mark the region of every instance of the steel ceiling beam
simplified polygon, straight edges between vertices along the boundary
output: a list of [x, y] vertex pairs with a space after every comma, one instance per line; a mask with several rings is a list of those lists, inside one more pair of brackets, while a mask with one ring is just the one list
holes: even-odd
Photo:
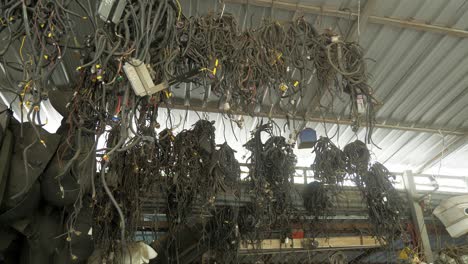
[[[297, 4], [289, 2], [273, 0], [224, 0], [224, 2], [229, 3], [246, 4], [264, 7], [272, 7], [280, 9], [293, 11], [300, 10], [305, 13], [355, 20], [356, 20], [359, 14], [352, 12], [339, 10], [321, 6], [316, 6], [297, 3]], [[423, 22], [413, 21], [390, 17], [383, 17], [371, 15], [367, 18], [369, 23], [404, 28], [433, 33], [453, 36], [463, 38], [468, 38], [468, 31], [460, 29], [447, 27], [439, 25], [433, 25]]]
[[[187, 107], [182, 104], [175, 104], [167, 106], [172, 109], [187, 110], [202, 112], [215, 113], [248, 116], [262, 117], [278, 119], [286, 119], [286, 114], [271, 114], [263, 112], [257, 112], [253, 114], [243, 111], [237, 111], [233, 110], [226, 112], [217, 108], [209, 107], [199, 107], [194, 105]], [[466, 131], [441, 129], [437, 128], [429, 128], [409, 126], [391, 125], [377, 122], [374, 126], [374, 128], [378, 128], [396, 130], [408, 131], [412, 132], [425, 133], [440, 134], [458, 136], [464, 136], [468, 135]], [[350, 119], [338, 119], [326, 118], [307, 116], [306, 117], [297, 115], [299, 116], [288, 117], [291, 120], [306, 121], [310, 122], [321, 123], [326, 123], [338, 125], [352, 125], [353, 121]], [[163, 104], [161, 107], [165, 107]]]

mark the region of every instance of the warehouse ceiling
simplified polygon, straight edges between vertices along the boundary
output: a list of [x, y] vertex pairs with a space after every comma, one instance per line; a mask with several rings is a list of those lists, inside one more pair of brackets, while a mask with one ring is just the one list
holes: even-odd
[[[468, 31], [468, 4], [464, 1], [377, 1], [377, 5], [369, 1], [220, 1], [180, 1], [185, 14], [199, 15], [214, 11], [233, 13], [238, 20], [240, 29], [259, 24], [263, 20], [290, 21], [301, 16], [315, 24], [317, 28], [331, 30], [345, 37], [354, 32], [354, 37], [363, 47], [371, 76], [370, 85], [375, 91], [375, 96], [384, 103], [377, 112], [377, 125], [373, 135], [375, 159], [383, 163], [393, 171], [413, 170], [418, 173], [458, 175], [468, 176], [468, 163], [462, 161], [468, 158], [466, 134], [468, 130], [468, 90], [466, 73], [468, 69]], [[257, 114], [264, 117], [273, 116], [278, 118], [278, 125], [283, 129], [287, 114], [297, 117], [295, 124], [289, 119], [290, 128], [303, 126], [302, 120], [311, 120], [304, 125], [317, 130], [319, 136], [335, 135], [334, 140], [338, 145], [343, 146], [357, 138], [363, 140], [365, 132], [363, 128], [356, 134], [347, 123], [349, 108], [348, 98], [331, 102], [329, 96], [315, 94], [315, 90], [308, 90], [297, 103], [297, 108], [285, 113], [281, 108], [274, 104], [274, 96], [266, 94]], [[205, 99], [205, 90], [188, 84], [172, 89], [175, 96], [174, 104], [179, 108], [222, 113], [218, 104], [219, 98], [212, 94]], [[235, 134], [244, 139], [260, 118], [244, 117], [245, 123], [244, 129], [235, 128]], [[313, 159], [308, 151], [298, 151], [300, 165], [308, 167]], [[223, 134], [220, 130], [223, 126], [219, 115], [209, 116], [217, 121], [219, 137]], [[357, 29], [352, 27], [357, 21], [357, 17], [368, 22]], [[226, 139], [234, 141], [231, 133]], [[237, 145], [241, 150], [242, 140]]]
[[[356, 41], [363, 47], [370, 75], [369, 85], [375, 90], [375, 96], [383, 103], [377, 111], [372, 148], [374, 159], [383, 163], [394, 172], [412, 170], [417, 173], [468, 176], [468, 163], [462, 162], [468, 158], [467, 136], [468, 126], [468, 88], [465, 83], [468, 69], [468, 30], [468, 4], [461, 0], [457, 1], [366, 1], [351, 0], [335, 1], [248, 1], [234, 0], [222, 1], [216, 0], [198, 1], [180, 0], [183, 12], [187, 16], [200, 15], [215, 11], [233, 14], [237, 19], [239, 28], [247, 28], [269, 19], [286, 22], [301, 17], [315, 25], [319, 30], [328, 30]], [[332, 136], [336, 144], [343, 146], [357, 138], [364, 140], [365, 128], [353, 133], [350, 125], [348, 96], [332, 101], [328, 94], [318, 94], [316, 89], [306, 90], [294, 101], [294, 107], [285, 107], [277, 101], [276, 95], [265, 93], [262, 102], [255, 106], [254, 115], [259, 117], [243, 116], [244, 123], [242, 127], [234, 126], [234, 133], [238, 135], [239, 142], [233, 135], [229, 119], [221, 119], [223, 111], [219, 98], [204, 88], [189, 84], [182, 84], [171, 88], [174, 96], [171, 108], [180, 109], [172, 113], [185, 121], [186, 125], [193, 123], [197, 116], [193, 111], [186, 115], [187, 110], [210, 113], [209, 118], [217, 121], [218, 137], [226, 140], [241, 152], [250, 130], [262, 119], [273, 117], [286, 135], [303, 127], [310, 127], [317, 130], [319, 136]], [[64, 59], [63, 73], [55, 75], [54, 86], [64, 88], [76, 74], [73, 69], [78, 65], [76, 54], [72, 49]], [[53, 132], [60, 125], [60, 116], [46, 103], [42, 109], [50, 119], [46, 127]], [[298, 151], [299, 166], [309, 166], [313, 159], [309, 151]], [[78, 26], [76, 34], [79, 39], [91, 33], [89, 28]], [[247, 113], [233, 111], [230, 119], [238, 119]], [[14, 96], [3, 93], [4, 102], [10, 103]], [[20, 59], [19, 54], [11, 54], [13, 58]], [[317, 82], [311, 77], [310, 82]], [[187, 115], [191, 120], [185, 120]]]
[[[51, 72], [51, 83], [46, 83], [48, 95], [40, 103], [40, 110], [33, 112], [30, 107], [29, 112], [40, 117], [38, 123], [50, 132], [56, 132], [66, 120], [69, 124], [78, 124], [79, 136], [76, 138], [81, 138], [81, 127], [85, 127], [82, 123], [78, 123], [73, 114], [68, 115], [69, 103], [76, 85], [79, 78], [87, 78], [82, 87], [75, 89], [85, 94], [99, 94], [98, 88], [92, 92], [85, 85], [102, 88], [103, 99], [96, 97], [92, 98], [97, 102], [102, 103], [105, 114], [99, 117], [103, 130], [112, 131], [119, 131], [121, 137], [117, 142], [111, 133], [104, 133], [101, 138], [101, 130], [87, 139], [91, 142], [95, 139], [94, 135], [98, 135], [99, 140], [86, 157], [92, 157], [94, 163], [94, 147], [101, 150], [96, 152], [101, 162], [97, 168], [104, 186], [108, 186], [105, 177], [112, 177], [118, 174], [127, 175], [142, 175], [146, 173], [151, 176], [160, 172], [160, 178], [167, 179], [175, 174], [175, 179], [171, 181], [163, 180], [176, 186], [177, 192], [170, 189], [172, 194], [181, 195], [181, 200], [194, 198], [189, 196], [184, 197], [189, 191], [177, 189], [182, 186], [189, 189], [195, 185], [201, 196], [205, 195], [202, 181], [209, 177], [201, 173], [206, 167], [195, 168], [194, 173], [190, 172], [189, 181], [185, 182], [178, 175], [184, 175], [184, 167], [192, 168], [194, 164], [201, 162], [203, 157], [198, 150], [194, 152], [188, 147], [187, 153], [179, 154], [189, 156], [195, 163], [183, 163], [180, 159], [176, 165], [171, 164], [171, 160], [163, 160], [163, 154], [157, 163], [149, 156], [154, 154], [155, 150], [151, 144], [159, 144], [155, 149], [162, 149], [161, 144], [162, 140], [175, 142], [177, 136], [188, 141], [178, 141], [180, 150], [185, 148], [192, 140], [201, 142], [200, 134], [209, 136], [211, 126], [204, 122], [198, 122], [200, 126], [208, 127], [208, 132], [200, 129], [195, 132], [194, 126], [197, 121], [204, 119], [215, 122], [215, 142], [219, 144], [226, 141], [236, 151], [235, 156], [242, 163], [252, 162], [253, 152], [246, 149], [245, 144], [253, 137], [251, 133], [260, 125], [271, 121], [274, 135], [281, 135], [294, 142], [299, 132], [305, 128], [311, 128], [315, 130], [318, 136], [330, 138], [340, 149], [357, 139], [364, 141], [368, 140], [368, 136], [372, 131], [372, 138], [367, 146], [371, 152], [371, 160], [380, 162], [397, 176], [396, 188], [400, 190], [403, 186], [401, 180], [402, 176], [408, 169], [414, 172], [417, 191], [430, 191], [434, 189], [433, 174], [438, 182], [439, 193], [435, 194], [432, 199], [438, 195], [447, 199], [447, 192], [468, 192], [468, 130], [468, 110], [468, 86], [465, 85], [468, 71], [468, 46], [466, 42], [468, 35], [468, 4], [464, 1], [422, 1], [388, 0], [384, 1], [370, 0], [303, 1], [283, 0], [276, 1], [260, 0], [206, 0], [202, 1], [182, 0], [176, 0], [177, 5], [181, 7], [181, 13], [188, 17], [193, 16], [199, 16], [209, 13], [225, 15], [231, 14], [236, 18], [238, 29], [254, 28], [265, 20], [278, 21], [279, 25], [295, 21], [299, 18], [311, 23], [322, 33], [330, 34], [330, 43], [333, 43], [334, 34], [347, 43], [354, 41], [362, 46], [368, 72], [370, 76], [367, 82], [371, 88], [372, 96], [377, 99], [368, 99], [366, 107], [367, 112], [359, 114], [370, 118], [361, 121], [359, 129], [356, 129], [356, 116], [349, 113], [353, 111], [352, 104], [357, 100], [350, 100], [351, 92], [346, 92], [344, 87], [339, 87], [345, 74], [333, 78], [342, 79], [335, 82], [339, 84], [334, 91], [320, 90], [322, 83], [317, 78], [321, 75], [312, 73], [306, 81], [306, 88], [285, 98], [280, 91], [282, 87], [268, 87], [262, 90], [263, 94], [251, 98], [260, 98], [259, 102], [254, 101], [245, 108], [238, 107], [242, 103], [234, 102], [231, 107], [228, 103], [226, 90], [221, 97], [215, 94], [216, 89], [206, 84], [206, 79], [216, 79], [216, 72], [212, 78], [206, 72], [205, 83], [197, 80], [189, 83], [182, 82], [171, 86], [168, 92], [161, 92], [156, 99], [152, 97], [144, 102], [145, 110], [124, 108], [129, 105], [137, 105], [144, 100], [132, 94], [131, 99], [125, 99], [130, 89], [128, 83], [121, 85], [125, 92], [120, 93], [118, 85], [113, 86], [98, 82], [100, 75], [95, 78], [95, 73], [100, 71], [94, 60], [87, 66], [94, 65], [85, 70], [80, 67], [82, 61], [89, 61], [92, 56], [100, 57], [103, 53], [98, 56], [93, 51], [80, 53], [76, 50], [86, 50], [86, 47], [79, 47], [81, 42], [94, 34], [91, 26], [75, 27], [68, 30], [73, 31], [74, 35], [67, 39], [67, 49], [63, 56], [63, 61], [56, 64], [52, 63], [57, 69]], [[374, 245], [367, 247], [361, 242], [356, 248], [342, 248], [305, 250], [291, 254], [287, 252], [265, 251], [261, 254], [269, 255], [264, 262], [281, 263], [287, 261], [310, 261], [318, 263], [327, 261], [339, 249], [346, 252], [347, 257], [356, 260], [360, 259], [364, 263], [384, 263], [397, 258], [395, 252], [403, 247], [403, 242], [392, 239], [395, 245], [390, 244], [384, 249], [374, 249], [381, 246], [374, 241]], [[23, 82], [23, 86], [13, 87], [10, 78], [19, 84], [27, 77], [22, 76], [26, 73], [28, 42], [23, 50], [26, 36], [17, 37], [10, 50], [0, 63], [0, 90], [19, 91], [24, 88], [22, 95], [6, 92], [0, 93], [1, 100], [12, 109], [17, 119], [25, 119], [23, 105], [20, 105], [17, 97], [28, 100], [26, 92], [29, 83]], [[113, 191], [125, 194], [131, 190], [136, 200], [145, 202], [143, 210], [134, 214], [147, 213], [153, 217], [169, 207], [171, 200], [168, 194], [166, 199], [159, 197], [140, 197], [138, 192], [145, 188], [132, 188], [134, 183], [120, 182], [116, 181], [110, 184], [117, 186]], [[289, 186], [288, 179], [293, 178], [293, 183], [308, 183], [320, 179], [312, 177], [310, 166], [315, 158], [310, 149], [298, 149], [296, 145], [294, 151], [297, 156], [297, 167], [291, 166], [292, 175], [286, 175], [285, 186]], [[341, 224], [349, 220], [357, 220], [372, 221], [368, 208], [373, 208], [374, 204], [367, 202], [373, 205], [363, 205], [361, 194], [358, 193], [355, 197], [361, 207], [358, 213], [348, 211], [333, 218], [333, 222]], [[131, 116], [148, 110], [158, 112], [152, 113], [150, 118], [139, 120], [143, 128], [146, 124], [145, 130], [139, 128], [138, 132], [133, 131], [128, 135], [129, 131], [124, 128], [119, 128], [120, 124], [129, 124], [130, 131], [134, 126]], [[135, 152], [131, 154], [140, 157], [137, 161], [127, 157], [114, 154], [122, 151], [125, 155], [127, 150], [139, 144], [139, 140], [143, 140], [145, 147], [150, 146], [148, 150], [142, 149], [139, 153]], [[118, 65], [118, 70], [115, 77], [120, 76], [123, 80], [125, 75], [120, 75], [122, 63], [128, 59], [124, 53], [119, 60], [109, 54], [108, 59], [112, 57], [112, 66]], [[209, 203], [218, 205], [219, 200], [227, 197], [229, 193], [223, 188], [223, 194], [216, 192], [211, 196], [207, 196]], [[124, 224], [125, 218], [120, 210], [119, 204], [113, 200], [111, 191], [105, 190], [111, 198], [111, 202], [102, 200], [110, 206], [112, 201], [117, 209], [120, 219]], [[255, 173], [249, 174], [247, 166], [243, 163], [240, 167], [242, 177], [248, 174], [255, 183]], [[172, 134], [154, 134], [154, 126], [160, 132], [167, 128], [171, 128], [176, 136], [173, 139]], [[79, 149], [67, 164], [71, 164], [77, 159], [81, 158], [81, 141], [78, 141]], [[241, 261], [254, 260], [249, 257], [250, 252], [244, 248], [240, 255]], [[350, 181], [354, 184], [359, 181], [344, 180], [344, 176], [340, 183], [324, 183], [328, 185], [347, 185]], [[394, 202], [398, 205], [393, 208], [398, 216], [403, 209], [395, 209], [399, 206], [410, 204], [405, 202]], [[104, 218], [100, 219], [105, 227], [110, 219], [117, 219], [117, 213], [108, 219]], [[94, 175], [93, 166], [88, 166], [83, 161], [79, 165], [91, 170], [89, 175]], [[449, 243], [457, 243], [444, 234], [440, 238]], [[88, 19], [78, 15], [76, 19], [80, 19], [80, 25], [85, 25]], [[394, 176], [382, 169], [382, 175], [388, 180]], [[166, 225], [171, 221], [170, 208], [168, 214], [165, 210]], [[156, 192], [152, 189], [147, 191], [149, 194], [164, 195], [164, 191]], [[70, 8], [73, 12], [80, 12], [80, 7], [72, 4]], [[164, 167], [168, 164], [177, 172], [168, 176], [171, 171]], [[194, 258], [203, 250], [192, 248]], [[258, 189], [268, 193], [267, 185], [260, 185]], [[121, 234], [121, 241], [125, 241], [125, 227], [119, 227], [123, 230]], [[106, 103], [105, 97], [107, 93], [112, 94], [113, 98]], [[345, 196], [347, 204], [346, 209], [350, 209], [350, 196]], [[251, 193], [256, 194], [249, 198], [255, 200], [259, 192], [254, 189]], [[4, 38], [8, 34], [7, 29], [0, 33], [0, 38]], [[184, 252], [191, 258], [190, 246]], [[395, 191], [397, 197], [404, 196], [403, 201], [408, 197]], [[90, 131], [94, 133], [95, 123], [92, 123]], [[375, 123], [373, 123], [373, 110], [376, 110]], [[321, 51], [330, 51], [330, 44]], [[121, 159], [112, 159], [110, 152]], [[292, 70], [291, 76], [297, 76], [296, 70]], [[191, 128], [190, 132], [185, 134], [180, 132]], [[346, 176], [352, 175], [352, 170], [347, 170]], [[162, 205], [163, 209], [158, 211], [154, 208]], [[282, 141], [285, 149], [289, 150], [289, 146]], [[359, 84], [363, 83], [367, 89], [366, 81], [360, 80]], [[45, 142], [39, 137], [41, 144], [47, 147]], [[214, 213], [208, 217], [216, 218], [218, 214]], [[140, 226], [140, 219], [135, 219], [139, 222], [132, 227]], [[65, 192], [60, 184], [62, 195], [62, 200]], [[196, 204], [187, 208], [196, 210]], [[388, 181], [388, 188], [393, 189], [392, 184]], [[333, 64], [332, 60], [328, 53], [328, 61]], [[75, 103], [75, 111], [81, 113]], [[176, 205], [179, 199], [172, 197]], [[407, 215], [395, 219], [407, 219]], [[211, 184], [218, 188], [217, 184], [210, 182], [206, 185]], [[126, 115], [130, 116], [130, 121], [125, 120]], [[366, 173], [369, 163], [365, 161]], [[129, 75], [125, 72], [126, 79], [131, 79]], [[196, 72], [207, 71], [207, 67]], [[125, 114], [121, 115], [121, 104]], [[94, 186], [93, 181], [93, 199], [95, 199]], [[67, 120], [62, 119], [62, 115], [67, 116]], [[99, 167], [109, 165], [111, 159], [111, 167]], [[366, 184], [366, 188], [371, 189], [370, 184]], [[145, 185], [143, 180], [137, 184]], [[132, 198], [123, 196], [131, 202]], [[434, 199], [427, 203], [433, 205]], [[98, 49], [99, 40], [94, 48]], [[157, 171], [162, 163], [161, 172]], [[138, 135], [129, 140], [129, 136]], [[172, 155], [176, 156], [176, 151], [172, 151]], [[258, 257], [258, 251], [252, 254]], [[112, 149], [106, 147], [117, 145]], [[441, 241], [430, 241], [434, 244]], [[95, 110], [94, 106], [87, 110]], [[261, 140], [253, 140], [256, 144]], [[275, 62], [280, 61], [279, 55]], [[386, 217], [380, 217], [390, 222]], [[8, 68], [9, 74], [4, 73]], [[217, 67], [218, 59], [214, 63]], [[96, 82], [102, 86], [95, 86]], [[121, 205], [125, 210], [125, 203]], [[75, 128], [71, 125], [70, 131]], [[172, 137], [166, 140], [167, 135]], [[62, 59], [59, 54], [58, 61]], [[84, 59], [88, 54], [90, 58]], [[353, 81], [348, 80], [348, 85]], [[42, 54], [38, 57], [42, 60]], [[242, 199], [242, 191], [239, 187], [241, 195]], [[386, 197], [383, 198], [389, 204]], [[195, 214], [191, 210], [189, 214]], [[352, 232], [357, 233], [355, 228]], [[253, 209], [256, 213], [260, 211]], [[257, 165], [254, 159], [253, 164]], [[86, 141], [84, 145], [90, 143]], [[56, 160], [61, 161], [60, 157]]]

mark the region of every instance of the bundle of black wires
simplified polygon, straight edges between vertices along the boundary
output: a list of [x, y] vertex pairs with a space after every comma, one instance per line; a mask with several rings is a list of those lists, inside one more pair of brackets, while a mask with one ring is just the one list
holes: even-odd
[[306, 185], [302, 194], [304, 207], [309, 215], [312, 216], [312, 220], [315, 221], [326, 219], [331, 215], [331, 210], [333, 205], [331, 199], [331, 192], [327, 188], [322, 182], [315, 181]]
[[[238, 189], [238, 185], [240, 180], [240, 165], [235, 156], [235, 151], [225, 142], [214, 152], [212, 156], [210, 170], [209, 168], [208, 174], [215, 178], [223, 178], [225, 184], [224, 191], [228, 191], [234, 189]], [[226, 187], [229, 186], [229, 188]]]
[[[176, 234], [183, 228], [190, 225], [194, 217], [199, 216], [202, 223], [205, 223], [203, 229], [207, 235], [201, 238], [200, 243], [205, 244], [219, 252], [220, 256], [231, 256], [237, 244], [237, 214], [231, 206], [221, 209], [215, 207], [216, 196], [222, 191], [228, 192], [238, 187], [238, 182], [240, 178], [240, 169], [238, 161], [235, 159], [234, 152], [226, 143], [216, 149], [214, 123], [206, 120], [198, 120], [191, 129], [182, 131], [175, 136], [168, 130], [164, 130], [160, 135], [161, 158], [165, 161], [163, 165], [160, 159], [167, 201], [167, 215], [169, 222], [169, 236], [172, 236], [171, 243], [167, 243], [167, 249], [177, 247]], [[208, 223], [204, 220], [207, 216], [212, 216]]]
[[345, 180], [349, 180], [355, 183], [359, 189], [367, 205], [370, 223], [371, 221], [373, 228], [371, 232], [381, 243], [386, 244], [398, 238], [402, 231], [401, 222], [401, 217], [404, 213], [403, 201], [394, 187], [393, 182], [395, 176], [390, 173], [387, 168], [378, 162], [370, 165], [370, 152], [365, 143], [361, 141], [357, 140], [345, 146], [343, 152], [339, 149], [327, 138], [322, 137], [314, 143], [314, 151], [316, 155], [312, 168], [314, 172], [314, 177], [319, 181], [308, 184], [303, 192], [304, 206], [307, 211], [317, 220], [325, 218], [329, 215], [329, 211], [332, 205], [330, 198], [330, 194], [335, 194], [334, 189], [337, 185]]
[[368, 166], [370, 161], [370, 153], [365, 143], [359, 140], [357, 140], [351, 143], [350, 143], [345, 146], [343, 151], [346, 159], [346, 172], [349, 174], [355, 174], [355, 179], [359, 180], [359, 175], [366, 172], [368, 170]]
[[[181, 51], [178, 64], [181, 72], [199, 69], [205, 74], [192, 81], [205, 85], [210, 84], [211, 90], [232, 107], [247, 109], [260, 101], [266, 90], [282, 99], [287, 98], [292, 102], [301, 97], [303, 89], [318, 89], [309, 81], [314, 74], [320, 82], [319, 93], [330, 92], [334, 98], [344, 91], [349, 95], [352, 102], [350, 114], [355, 122], [355, 128], [360, 125], [364, 115], [368, 126], [373, 125], [373, 105], [379, 102], [372, 96], [372, 90], [366, 83], [368, 78], [361, 48], [357, 44], [340, 40], [339, 36], [326, 32], [320, 35], [312, 24], [302, 19], [284, 23], [273, 21], [264, 21], [256, 28], [250, 28], [243, 32], [238, 31], [237, 22], [231, 14], [222, 14], [210, 13], [201, 17], [183, 18], [177, 29], [177, 39]], [[358, 112], [357, 102], [360, 97], [365, 99], [368, 112], [363, 115]], [[284, 103], [281, 107], [292, 104]], [[373, 131], [369, 129], [369, 135]]]
[[272, 136], [264, 143], [264, 151], [262, 155], [264, 158], [265, 167], [264, 176], [270, 187], [273, 195], [272, 206], [275, 226], [276, 225], [281, 228], [285, 228], [289, 227], [289, 222], [291, 214], [293, 210], [291, 192], [291, 185], [290, 181], [295, 174], [296, 156], [293, 152], [293, 146], [287, 143], [285, 138], [281, 136]]
[[377, 162], [370, 166], [369, 171], [362, 174], [361, 177], [361, 182], [357, 184], [367, 204], [369, 216], [369, 219], [373, 226], [372, 234], [382, 243], [386, 244], [399, 238], [402, 230], [401, 216], [404, 215], [404, 204], [402, 199], [393, 185], [392, 182], [395, 178], [383, 165]]
[[[135, 234], [140, 226], [143, 215], [142, 207], [144, 197], [148, 197], [157, 190], [158, 180], [160, 176], [160, 158], [155, 138], [153, 143], [147, 142], [143, 144], [138, 144], [126, 151], [116, 153], [113, 157], [114, 162], [108, 164], [106, 171], [103, 176], [106, 180], [97, 184], [97, 190], [93, 213], [93, 236], [96, 246], [102, 250], [102, 256], [111, 256], [113, 252], [119, 252], [127, 241], [133, 241], [135, 238]], [[110, 191], [112, 196], [105, 192], [106, 188]], [[118, 209], [116, 209], [114, 202], [118, 203]], [[119, 240], [121, 243], [114, 243]]]
[[319, 137], [321, 138], [314, 142], [313, 149], [313, 153], [315, 154], [315, 158], [314, 162], [311, 167], [314, 173], [314, 178], [323, 183], [324, 184], [333, 185], [342, 184], [345, 178], [346, 174], [346, 157], [342, 150], [341, 150], [333, 144], [329, 138], [325, 137]]
[[[252, 202], [245, 208], [241, 215], [242, 220], [240, 225], [242, 234], [247, 236], [254, 244], [267, 236], [273, 227], [283, 233], [288, 233], [290, 226], [290, 220], [293, 210], [290, 188], [290, 180], [294, 175], [295, 171], [296, 157], [293, 153], [292, 145], [288, 144], [283, 136], [272, 136], [271, 124], [267, 123], [259, 126], [252, 134], [252, 138], [247, 142], [245, 146], [251, 153], [249, 160], [251, 164], [249, 168], [250, 190], [250, 194]], [[264, 143], [261, 141], [261, 132], [266, 132], [271, 137]]]
[[240, 235], [238, 223], [239, 207], [235, 206], [220, 206], [213, 211], [213, 216], [208, 223], [206, 227], [208, 235], [202, 239], [201, 243], [208, 243], [210, 251], [214, 256], [215, 261], [221, 263], [237, 263], [237, 253], [239, 249], [240, 239]]

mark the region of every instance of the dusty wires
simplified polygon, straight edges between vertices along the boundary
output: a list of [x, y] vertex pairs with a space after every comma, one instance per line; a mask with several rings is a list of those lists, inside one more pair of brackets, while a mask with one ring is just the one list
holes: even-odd
[[345, 170], [349, 175], [354, 175], [354, 179], [359, 186], [359, 176], [367, 171], [369, 166], [370, 158], [370, 152], [365, 143], [359, 140], [355, 141], [350, 143], [345, 146], [343, 150], [346, 159], [345, 162]]
[[324, 184], [331, 185], [342, 184], [344, 180], [346, 173], [346, 159], [345, 155], [342, 150], [341, 150], [333, 144], [329, 138], [325, 137], [319, 137], [321, 138], [314, 142], [313, 149], [313, 153], [315, 154], [315, 158], [314, 162], [311, 167], [314, 173], [314, 178], [315, 178]]
[[401, 217], [404, 213], [403, 201], [392, 184], [392, 180], [395, 176], [390, 173], [383, 165], [377, 162], [370, 166], [369, 171], [361, 176], [362, 178], [362, 184], [357, 186], [361, 191], [368, 206], [369, 219], [373, 226], [372, 234], [382, 243], [388, 243], [397, 239], [402, 232]]
[[331, 199], [331, 192], [328, 190], [326, 185], [322, 182], [314, 181], [315, 182], [308, 183], [305, 187], [302, 194], [304, 208], [308, 212], [306, 213], [312, 217], [312, 222], [316, 222], [319, 220], [327, 219], [331, 214], [332, 207], [333, 205]]
[[[260, 240], [267, 236], [273, 227], [279, 228], [282, 234], [281, 235], [285, 237], [289, 229], [289, 219], [293, 210], [290, 193], [290, 180], [293, 176], [295, 172], [296, 157], [293, 153], [291, 145], [287, 143], [284, 137], [272, 135], [272, 124], [268, 123], [259, 125], [256, 130], [252, 133], [252, 137], [244, 146], [252, 153], [248, 159], [251, 164], [249, 167], [249, 179], [251, 202], [242, 213], [240, 223], [241, 234], [247, 237], [255, 244]], [[262, 133], [266, 133], [270, 136], [264, 144], [261, 138]]]

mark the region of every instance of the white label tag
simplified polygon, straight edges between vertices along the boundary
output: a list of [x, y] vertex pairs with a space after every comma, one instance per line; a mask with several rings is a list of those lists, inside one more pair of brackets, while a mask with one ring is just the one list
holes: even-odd
[[365, 98], [364, 95], [357, 95], [356, 104], [357, 102], [357, 109], [359, 114], [364, 114], [366, 111], [366, 103], [364, 99]]

